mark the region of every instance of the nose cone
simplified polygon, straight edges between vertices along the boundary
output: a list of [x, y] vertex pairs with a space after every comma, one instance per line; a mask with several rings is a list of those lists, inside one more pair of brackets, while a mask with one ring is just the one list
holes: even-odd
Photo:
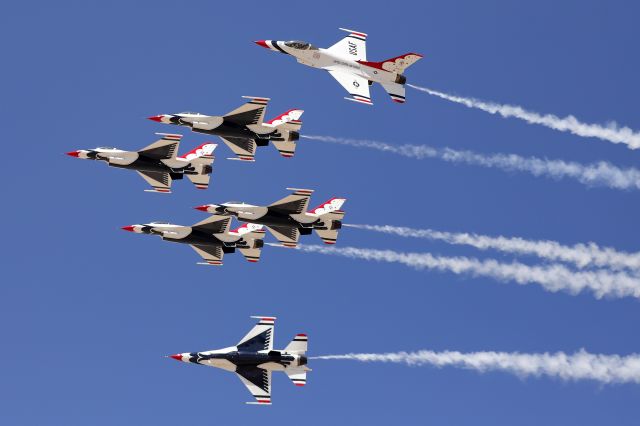
[[172, 358], [178, 361], [182, 361], [182, 354], [173, 354], [175, 355], [170, 355], [170, 358]]
[[194, 207], [194, 209], [199, 210], [204, 212], [208, 212], [209, 205], [200, 205], [202, 206], [198, 206]]
[[257, 40], [259, 41], [254, 41], [254, 43], [262, 47], [269, 49], [269, 47], [266, 42], [265, 40]]
[[75, 158], [79, 157], [79, 152], [77, 151], [70, 151], [72, 152], [68, 152], [65, 154], [73, 157], [77, 157]]
[[125, 226], [120, 229], [122, 229], [126, 231], [133, 232], [135, 232], [135, 227], [132, 225], [128, 225], [130, 226]]
[[157, 116], [152, 116], [148, 117], [148, 119], [154, 121], [158, 122], [162, 122], [162, 115], [155, 115]]

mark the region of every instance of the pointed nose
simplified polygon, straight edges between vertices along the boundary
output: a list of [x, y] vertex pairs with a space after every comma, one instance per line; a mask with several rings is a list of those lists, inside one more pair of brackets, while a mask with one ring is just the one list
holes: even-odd
[[268, 49], [269, 47], [266, 42], [265, 40], [257, 40], [259, 41], [254, 41], [254, 43], [260, 46]]
[[200, 205], [202, 206], [198, 206], [194, 207], [194, 209], [199, 210], [205, 212], [209, 211], [208, 210], [208, 205]]
[[65, 154], [73, 157], [79, 157], [79, 152], [77, 151], [70, 151], [72, 152], [68, 152]]
[[182, 355], [180, 354], [173, 354], [175, 355], [170, 355], [170, 358], [172, 358], [178, 361], [182, 361]]
[[133, 232], [135, 232], [135, 227], [132, 225], [128, 225], [130, 226], [125, 226], [120, 229], [122, 229], [126, 231]]
[[158, 122], [162, 122], [162, 115], [155, 115], [157, 116], [152, 116], [148, 117], [148, 119], [154, 121]]

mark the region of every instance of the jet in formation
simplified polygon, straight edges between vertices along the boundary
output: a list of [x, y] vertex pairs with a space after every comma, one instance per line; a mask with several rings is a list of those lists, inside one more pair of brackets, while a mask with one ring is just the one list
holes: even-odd
[[197, 264], [222, 266], [224, 253], [234, 253], [237, 248], [249, 262], [259, 262], [265, 232], [260, 225], [246, 223], [234, 230], [230, 230], [231, 217], [214, 215], [207, 219], [190, 226], [177, 225], [166, 222], [155, 222], [125, 226], [121, 229], [128, 231], [141, 234], [158, 235], [165, 241], [186, 244], [190, 245], [205, 261]]
[[345, 198], [332, 198], [314, 209], [307, 211], [309, 200], [313, 190], [306, 189], [286, 188], [294, 192], [293, 193], [267, 206], [257, 206], [240, 202], [232, 201], [221, 204], [210, 204], [194, 207], [199, 210], [222, 216], [228, 215], [235, 216], [241, 221], [254, 224], [264, 225], [284, 247], [296, 247], [300, 236], [311, 234], [314, 229], [325, 244], [335, 244], [345, 212], [340, 209], [346, 200]]
[[105, 161], [109, 166], [134, 170], [154, 189], [144, 190], [148, 192], [170, 193], [173, 180], [181, 179], [185, 176], [199, 189], [208, 189], [214, 159], [213, 152], [218, 145], [207, 142], [181, 156], [177, 156], [179, 144], [183, 135], [156, 133], [163, 138], [138, 151], [127, 151], [111, 147], [99, 147], [94, 149], [71, 151], [66, 154], [70, 156], [85, 159]]
[[306, 382], [306, 375], [308, 371], [306, 354], [308, 342], [306, 334], [297, 334], [284, 350], [273, 350], [275, 317], [251, 316], [259, 321], [240, 342], [235, 346], [209, 351], [176, 354], [169, 357], [179, 361], [219, 368], [236, 373], [240, 379], [256, 400], [247, 404], [254, 404], [271, 405], [271, 379], [273, 371], [283, 371], [292, 381], [297, 386], [304, 386]]
[[360, 103], [372, 105], [369, 88], [374, 82], [381, 84], [394, 102], [405, 103], [405, 89], [406, 77], [402, 74], [406, 69], [420, 59], [422, 55], [415, 53], [409, 53], [380, 62], [368, 61], [366, 55], [366, 42], [367, 34], [351, 30], [340, 28], [350, 34], [327, 49], [319, 48], [307, 42], [301, 41], [287, 41], [261, 40], [254, 42], [265, 48], [293, 56], [300, 63], [314, 68], [318, 68], [328, 71], [346, 90], [352, 96], [344, 98]]
[[236, 157], [231, 159], [246, 161], [255, 161], [256, 147], [261, 146], [267, 146], [270, 140], [283, 157], [293, 157], [296, 149], [296, 142], [299, 138], [299, 131], [302, 125], [300, 120], [303, 110], [297, 109], [291, 109], [269, 121], [264, 120], [266, 107], [270, 98], [263, 98], [242, 96], [250, 101], [223, 116], [210, 116], [195, 112], [185, 112], [174, 114], [164, 114], [148, 117], [149, 119], [157, 122], [190, 127], [195, 132], [219, 136], [226, 145], [232, 150]]

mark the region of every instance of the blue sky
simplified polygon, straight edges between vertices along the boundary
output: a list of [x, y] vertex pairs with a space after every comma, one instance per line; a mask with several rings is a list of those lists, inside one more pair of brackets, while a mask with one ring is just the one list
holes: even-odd
[[[567, 244], [589, 241], [637, 252], [638, 194], [430, 160], [417, 161], [372, 151], [301, 140], [295, 159], [281, 159], [273, 148], [261, 149], [254, 165], [224, 160], [229, 151], [220, 145], [209, 191], [197, 191], [187, 182], [175, 182], [173, 195], [144, 194], [145, 184], [135, 174], [64, 156], [66, 151], [105, 145], [137, 150], [154, 140], [154, 132], [173, 130], [144, 118], [151, 115], [189, 110], [221, 115], [241, 104], [241, 95], [270, 96], [269, 118], [293, 107], [305, 109], [303, 133], [373, 139], [589, 162], [607, 160], [621, 166], [635, 166], [638, 154], [623, 147], [495, 117], [408, 89], [406, 105], [394, 105], [379, 86], [372, 89], [373, 108], [342, 100], [343, 90], [323, 72], [297, 66], [291, 58], [261, 49], [251, 42], [258, 39], [302, 39], [326, 48], [341, 37], [340, 26], [368, 33], [368, 59], [380, 60], [414, 50], [425, 57], [406, 72], [409, 82], [451, 93], [524, 106], [535, 111], [576, 116], [586, 122], [616, 121], [638, 130], [638, 6], [628, 2], [541, 1], [535, 2], [400, 2], [382, 10], [369, 2], [326, 2], [321, 5], [253, 2], [231, 4], [158, 2], [22, 2], [5, 5], [0, 21], [3, 45], [0, 87], [5, 157], [0, 299], [0, 422], [4, 424], [230, 424], [301, 422], [312, 426], [338, 421], [375, 425], [402, 421], [421, 424], [624, 425], [638, 424], [640, 387], [531, 378], [523, 380], [508, 374], [338, 361], [314, 361], [307, 388], [297, 389], [282, 374], [274, 376], [272, 407], [244, 406], [249, 394], [232, 374], [164, 359], [166, 354], [234, 345], [252, 324], [249, 314], [277, 315], [276, 346], [283, 347], [297, 331], [309, 334], [311, 354], [413, 350], [587, 351], [622, 355], [640, 352], [638, 301], [630, 299], [597, 300], [590, 294], [575, 296], [478, 278], [267, 248], [259, 265], [248, 264], [238, 256], [227, 256], [224, 268], [197, 267], [197, 255], [187, 248], [120, 231], [120, 226], [158, 219], [189, 225], [206, 217], [192, 206], [235, 199], [260, 204], [277, 200], [289, 186], [316, 189], [312, 205], [334, 196], [348, 197], [346, 222], [398, 225], [554, 240]], [[346, 229], [341, 233], [339, 245], [511, 260], [501, 254]], [[182, 151], [208, 140], [201, 135], [185, 132]]]

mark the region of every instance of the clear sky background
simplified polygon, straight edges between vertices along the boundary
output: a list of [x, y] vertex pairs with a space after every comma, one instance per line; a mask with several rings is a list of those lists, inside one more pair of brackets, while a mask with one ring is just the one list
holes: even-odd
[[[255, 164], [223, 160], [231, 153], [220, 143], [210, 190], [197, 192], [188, 181], [175, 182], [173, 195], [148, 194], [145, 182], [134, 173], [64, 156], [67, 151], [105, 145], [137, 150], [155, 140], [154, 132], [180, 132], [145, 119], [151, 115], [189, 110], [221, 115], [242, 104], [241, 95], [270, 96], [269, 118], [293, 107], [305, 109], [302, 133], [360, 138], [589, 162], [607, 160], [621, 166], [636, 166], [640, 154], [624, 147], [493, 116], [407, 89], [407, 104], [394, 105], [379, 86], [372, 87], [373, 107], [345, 101], [343, 89], [326, 73], [297, 65], [293, 59], [253, 45], [255, 39], [302, 39], [326, 48], [343, 36], [340, 26], [368, 33], [368, 59], [381, 60], [414, 50], [425, 57], [406, 72], [409, 82], [452, 93], [525, 106], [532, 110], [601, 123], [613, 120], [638, 130], [640, 7], [633, 2], [539, 1], [397, 2], [379, 6], [371, 2], [42, 2], [7, 2], [0, 16], [0, 35], [3, 40], [0, 91], [4, 145], [0, 305], [0, 423], [16, 425], [207, 424], [293, 424], [324, 425], [328, 423], [464, 425], [638, 425], [639, 385], [608, 385], [543, 378], [520, 379], [509, 374], [341, 361], [314, 361], [306, 388], [295, 388], [283, 374], [274, 374], [272, 407], [245, 406], [250, 394], [232, 373], [163, 359], [163, 355], [231, 346], [252, 326], [251, 314], [276, 315], [276, 347], [283, 347], [297, 331], [310, 335], [310, 355], [408, 350], [586, 351], [624, 355], [639, 352], [640, 307], [636, 299], [597, 300], [590, 294], [547, 293], [539, 285], [521, 286], [511, 283], [266, 247], [260, 264], [248, 264], [240, 255], [228, 255], [222, 268], [197, 267], [198, 256], [189, 248], [121, 231], [120, 226], [155, 220], [189, 225], [207, 217], [192, 206], [235, 199], [262, 205], [286, 195], [285, 187], [315, 188], [312, 205], [334, 196], [348, 197], [346, 222], [399, 225], [554, 240], [567, 244], [591, 241], [629, 251], [638, 251], [639, 194], [431, 160], [418, 161], [372, 151], [301, 140], [295, 159], [282, 159], [272, 147], [260, 149]], [[511, 260], [498, 253], [343, 229], [338, 245]], [[182, 152], [209, 139], [184, 129]], [[320, 243], [315, 235], [303, 241]]]

